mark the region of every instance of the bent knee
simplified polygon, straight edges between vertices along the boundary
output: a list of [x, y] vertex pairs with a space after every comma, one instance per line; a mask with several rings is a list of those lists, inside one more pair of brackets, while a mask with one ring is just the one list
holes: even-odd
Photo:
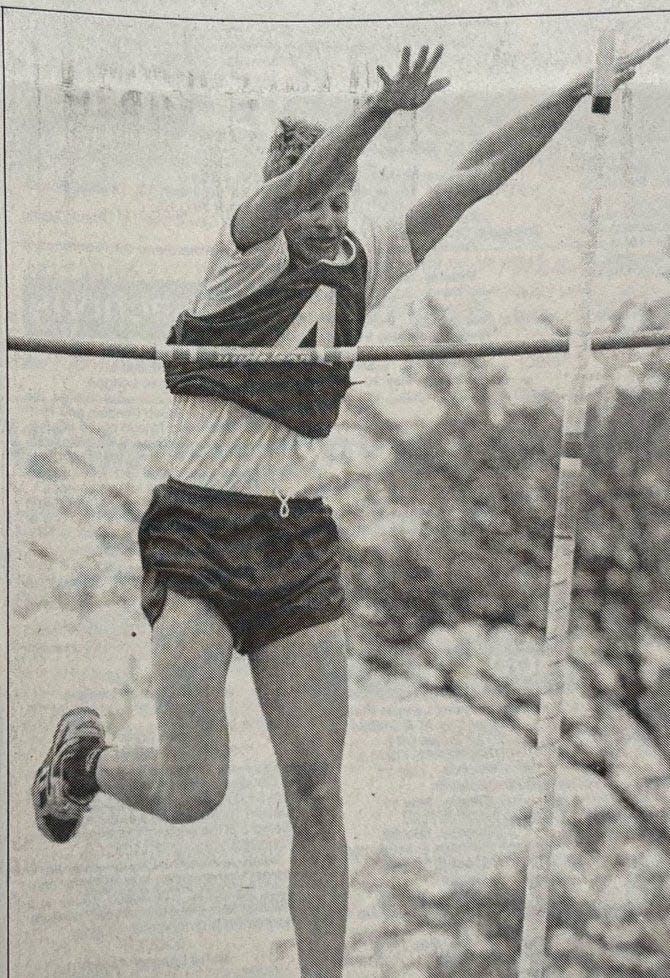
[[196, 822], [212, 814], [225, 798], [227, 783], [225, 779], [219, 778], [211, 781], [205, 775], [201, 778], [184, 783], [177, 779], [165, 779], [161, 787], [160, 814], [163, 820], [171, 824], [184, 824]]

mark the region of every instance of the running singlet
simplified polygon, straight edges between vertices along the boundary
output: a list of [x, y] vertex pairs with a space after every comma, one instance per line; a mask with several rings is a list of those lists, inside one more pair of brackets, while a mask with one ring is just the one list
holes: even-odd
[[[354, 346], [359, 340], [365, 319], [366, 254], [360, 242], [349, 233], [345, 245], [352, 250], [350, 259], [342, 264], [322, 260], [305, 269], [290, 263], [273, 280], [217, 312], [196, 316], [186, 311], [181, 314], [167, 342], [191, 345], [274, 347], [281, 339], [283, 347], [290, 338], [292, 346]], [[237, 364], [208, 367], [165, 363], [166, 382], [172, 393], [219, 397], [281, 424], [300, 435], [311, 438], [326, 438], [336, 422], [341, 401], [349, 386], [350, 367], [345, 364], [302, 363], [296, 364]]]
[[[174, 397], [168, 425], [168, 470], [175, 479], [204, 486], [262, 495], [277, 494], [294, 495], [313, 482], [314, 465], [322, 451], [323, 440], [336, 422], [342, 397], [350, 385], [347, 365], [301, 364], [228, 365], [207, 368], [167, 364], [166, 381]], [[368, 310], [374, 307], [414, 265], [403, 223], [370, 230], [364, 243], [348, 232], [336, 261], [321, 260], [308, 269], [293, 268], [283, 233], [244, 252], [237, 250], [226, 224], [218, 237], [202, 286], [190, 308], [181, 314], [167, 341], [192, 345], [276, 346], [280, 347], [356, 345]]]

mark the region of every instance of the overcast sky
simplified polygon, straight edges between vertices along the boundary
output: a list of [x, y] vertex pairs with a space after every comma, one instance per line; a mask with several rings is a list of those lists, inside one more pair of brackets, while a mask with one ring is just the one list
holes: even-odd
[[[605, 27], [617, 30], [621, 47], [634, 47], [649, 39], [670, 33], [670, 13], [553, 18], [440, 21], [408, 23], [265, 24], [200, 23], [176, 24], [172, 21], [101, 18], [7, 10], [8, 70], [15, 72], [19, 61], [29, 74], [39, 61], [43, 80], [58, 80], [64, 59], [74, 64], [78, 80], [99, 81], [101, 66], [114, 66], [119, 75], [155, 68], [155, 81], [188, 72], [207, 77], [209, 87], [225, 87], [228, 81], [248, 78], [250, 86], [257, 90], [279, 86], [320, 87], [326, 63], [332, 72], [348, 78], [352, 69], [366, 64], [394, 64], [402, 44], [443, 43], [446, 49], [443, 65], [457, 90], [558, 85], [575, 71], [590, 65], [595, 40]], [[642, 83], [659, 84], [670, 81], [670, 58], [661, 56], [645, 68]], [[142, 4], [115, 4], [120, 10], [142, 9]], [[357, 5], [358, 17], [372, 5]]]
[[[17, 332], [61, 331], [58, 316], [48, 319], [26, 301], [26, 294], [72, 296], [61, 317], [76, 336], [115, 332], [140, 339], [162, 333], [196, 286], [216, 226], [239, 196], [254, 189], [264, 147], [277, 114], [285, 111], [316, 115], [328, 124], [350, 109], [354, 96], [375, 84], [374, 65], [394, 66], [403, 44], [445, 44], [442, 67], [453, 85], [415, 116], [394, 119], [364, 157], [354, 211], [374, 217], [405, 208], [418, 193], [453, 168], [475, 140], [592, 64], [594, 44], [604, 27], [617, 29], [622, 49], [670, 34], [670, 14], [393, 23], [283, 24], [186, 23], [13, 11], [5, 11], [9, 143], [10, 287]], [[592, 194], [594, 131], [604, 120], [593, 118], [584, 102], [551, 146], [508, 186], [472, 211], [433, 254], [398, 302], [429, 291], [443, 302], [456, 325], [467, 337], [533, 335], [543, 314], [568, 322], [580, 314], [586, 225]], [[597, 324], [605, 329], [611, 312], [630, 296], [643, 302], [668, 293], [666, 248], [670, 229], [667, 170], [670, 153], [670, 49], [641, 69], [625, 108], [619, 95], [609, 121], [598, 254]], [[88, 293], [121, 295], [121, 310], [91, 318], [71, 283]], [[375, 13], [375, 4], [319, 5], [320, 16]], [[429, 2], [412, 6], [416, 13], [461, 12], [467, 5]], [[191, 3], [189, 14], [231, 14], [225, 3]], [[89, 9], [148, 10], [148, 4], [91, 3]], [[47, 248], [50, 283], [36, 280], [35, 262], [45, 267], [39, 248]], [[289, 16], [309, 16], [312, 4], [281, 5]], [[482, 13], [502, 8], [494, 2], [468, 6]], [[538, 5], [521, 2], [501, 9], [536, 10]], [[186, 8], [171, 1], [160, 8], [170, 14]], [[251, 3], [244, 13], [263, 14], [263, 5]], [[156, 100], [171, 99], [171, 116]]]

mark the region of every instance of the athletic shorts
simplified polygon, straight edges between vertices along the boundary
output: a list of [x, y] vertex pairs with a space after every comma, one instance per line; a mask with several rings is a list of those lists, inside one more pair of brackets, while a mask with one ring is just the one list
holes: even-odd
[[320, 499], [290, 499], [288, 517], [280, 516], [280, 499], [209, 489], [171, 479], [155, 488], [152, 500], [139, 527], [139, 542], [143, 571], [142, 608], [152, 627], [161, 615], [168, 591], [207, 602], [219, 613], [230, 629], [237, 650], [244, 654], [312, 626], [335, 620], [344, 613], [344, 596], [341, 584], [338, 532], [329, 507]]

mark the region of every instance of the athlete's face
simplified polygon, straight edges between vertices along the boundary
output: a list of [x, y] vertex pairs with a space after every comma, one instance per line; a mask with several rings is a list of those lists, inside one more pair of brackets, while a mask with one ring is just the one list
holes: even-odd
[[285, 233], [291, 255], [300, 262], [308, 265], [324, 259], [332, 260], [336, 258], [347, 229], [351, 183], [343, 181], [335, 186], [330, 192], [314, 202], [309, 209], [299, 214], [285, 226]]

